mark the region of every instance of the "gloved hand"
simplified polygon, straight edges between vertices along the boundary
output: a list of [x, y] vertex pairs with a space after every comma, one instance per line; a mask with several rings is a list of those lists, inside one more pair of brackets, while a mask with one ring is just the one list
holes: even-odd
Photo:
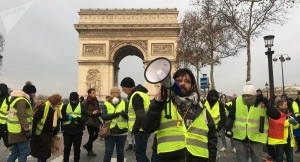
[[261, 95], [257, 95], [259, 96], [256, 96], [256, 102], [254, 106], [255, 106], [256, 108], [259, 103], [263, 103], [263, 104], [267, 105], [268, 101], [269, 100]]
[[291, 115], [288, 120], [289, 123], [293, 125], [297, 125], [298, 123]]
[[128, 115], [122, 110], [121, 115], [123, 118], [128, 119]]
[[120, 114], [121, 116], [121, 112], [118, 112], [114, 113], [114, 115], [115, 118], [119, 117]]
[[29, 129], [27, 132], [26, 130], [26, 137], [29, 141], [32, 137], [32, 133]]
[[73, 117], [74, 116], [68, 115], [68, 120], [72, 121]]
[[74, 122], [78, 122], [82, 119], [80, 117], [77, 117], [72, 119]]
[[233, 137], [233, 133], [232, 130], [226, 130], [225, 133], [226, 137], [231, 138]]

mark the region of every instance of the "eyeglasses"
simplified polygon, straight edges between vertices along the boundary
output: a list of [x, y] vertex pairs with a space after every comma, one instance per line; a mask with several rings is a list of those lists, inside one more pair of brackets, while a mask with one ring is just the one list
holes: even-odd
[[174, 80], [178, 83], [179, 83], [183, 82], [187, 84], [191, 84], [191, 80], [187, 79], [183, 79], [185, 80], [178, 78]]

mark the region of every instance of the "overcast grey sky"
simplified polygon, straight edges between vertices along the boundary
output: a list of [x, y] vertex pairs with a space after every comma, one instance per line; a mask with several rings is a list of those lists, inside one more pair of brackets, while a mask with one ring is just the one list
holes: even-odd
[[[78, 77], [78, 65], [79, 45], [78, 34], [72, 24], [78, 24], [79, 20], [78, 11], [82, 8], [177, 8], [179, 11], [179, 17], [182, 17], [183, 13], [190, 8], [188, 0], [79, 0], [0, 0], [0, 32], [5, 38], [5, 48], [2, 54], [4, 57], [3, 66], [0, 72], [0, 83], [6, 83], [11, 89], [22, 89], [26, 80], [30, 80], [36, 86], [38, 94], [50, 95], [54, 93], [58, 93], [67, 98], [71, 91], [77, 91]], [[288, 54], [293, 60], [284, 63], [285, 86], [289, 86], [295, 84], [300, 85], [300, 76], [298, 71], [300, 70], [300, 20], [300, 9], [295, 7], [287, 16], [289, 20], [284, 26], [276, 25], [270, 25], [270, 31], [263, 32], [262, 36], [254, 39], [251, 46], [252, 54], [252, 83], [257, 88], [263, 88], [266, 82], [269, 82], [268, 76], [268, 67], [267, 56], [263, 53], [267, 50], [264, 46], [263, 36], [270, 35], [275, 35], [274, 46], [275, 54]], [[215, 69], [214, 73], [217, 90], [228, 95], [235, 93], [240, 95], [246, 79], [246, 51], [243, 51], [238, 57], [223, 59], [223, 64]], [[138, 83], [144, 84], [142, 60], [134, 56], [128, 56], [121, 61], [120, 66], [120, 79], [129, 76], [133, 78]], [[274, 74], [274, 82], [275, 86], [282, 86], [280, 61], [273, 62]], [[209, 68], [204, 68], [203, 72], [209, 74]], [[131, 69], [137, 69], [133, 74]], [[129, 63], [134, 61], [134, 65]]]

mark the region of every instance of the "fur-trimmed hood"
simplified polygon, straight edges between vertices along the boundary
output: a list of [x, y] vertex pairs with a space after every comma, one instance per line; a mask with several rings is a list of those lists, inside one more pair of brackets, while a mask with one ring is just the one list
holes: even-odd
[[15, 97], [24, 97], [28, 99], [29, 100], [30, 100], [30, 96], [28, 95], [24, 92], [20, 90], [13, 90], [10, 95], [10, 96]]

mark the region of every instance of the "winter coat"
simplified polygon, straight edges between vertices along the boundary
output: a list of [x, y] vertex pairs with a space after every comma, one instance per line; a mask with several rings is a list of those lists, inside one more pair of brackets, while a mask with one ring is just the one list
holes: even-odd
[[[26, 109], [31, 108], [29, 97], [29, 96], [22, 91], [13, 91], [11, 94], [12, 99], [11, 97], [10, 103], [12, 103], [16, 98], [20, 97], [24, 97], [26, 99], [22, 99], [16, 102], [17, 103], [13, 105], [14, 108], [17, 109], [17, 116], [18, 116], [22, 131], [19, 133], [13, 133], [9, 132], [8, 137], [8, 142], [11, 144], [18, 143], [22, 142], [29, 141], [26, 137], [26, 130], [29, 130], [29, 124], [27, 121], [26, 114]], [[13, 106], [11, 104], [10, 107], [12, 107]]]
[[99, 113], [100, 111], [100, 109], [98, 105], [93, 105], [86, 100], [88, 99], [84, 100], [82, 104], [84, 104], [82, 105], [86, 108], [88, 115], [88, 119], [85, 124], [86, 126], [100, 128], [100, 121], [99, 117], [100, 113], [94, 114], [92, 113], [96, 110], [98, 110]]
[[40, 135], [36, 135], [35, 133], [37, 126], [38, 123], [43, 117], [46, 104], [40, 104], [36, 109], [36, 110], [33, 115], [33, 119], [32, 130], [33, 138], [30, 142], [31, 150], [31, 155], [36, 158], [40, 158], [47, 159], [51, 156], [51, 144], [53, 135], [52, 133], [54, 129], [53, 128], [53, 119], [54, 111], [50, 105], [49, 109], [48, 114], [46, 118], [45, 123]]
[[[154, 132], [158, 130], [160, 126], [160, 121], [162, 112], [164, 109], [164, 107], [160, 102], [152, 101], [148, 110], [144, 118], [142, 125], [145, 132]], [[216, 148], [218, 140], [216, 134], [216, 128], [212, 117], [209, 112], [206, 110], [207, 125], [209, 129], [207, 136], [208, 140], [209, 160], [204, 158], [199, 157], [197, 162], [200, 162], [215, 161], [217, 152], [217, 148]], [[159, 154], [158, 156], [164, 157], [168, 157], [184, 155], [185, 153], [185, 149], [183, 149], [178, 151], [163, 153]], [[194, 108], [196, 109], [195, 118], [196, 118], [201, 114], [204, 109], [199, 106], [201, 105], [197, 104]], [[155, 148], [155, 146], [152, 147]], [[192, 105], [191, 108], [192, 110]]]
[[[85, 125], [83, 125], [88, 119], [88, 117], [86, 109], [79, 101], [75, 104], [71, 104], [72, 110], [74, 111], [78, 104], [81, 104], [81, 117], [79, 121], [77, 122], [80, 124], [77, 124], [73, 121], [71, 121], [71, 123], [63, 126], [64, 133], [67, 133], [71, 135], [74, 135], [83, 131], [84, 127], [83, 126]], [[68, 115], [66, 113], [66, 109], [68, 105], [69, 104], [64, 104], [61, 111], [62, 115], [62, 122], [67, 121], [68, 121]]]

